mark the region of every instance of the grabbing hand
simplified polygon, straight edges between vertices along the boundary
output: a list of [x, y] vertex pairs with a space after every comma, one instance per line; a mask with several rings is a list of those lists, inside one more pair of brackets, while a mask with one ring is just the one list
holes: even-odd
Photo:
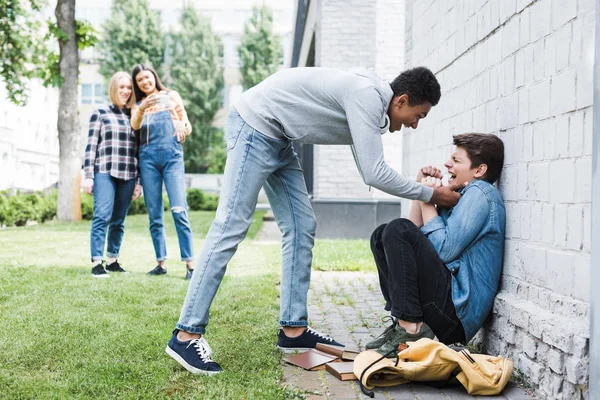
[[136, 184], [132, 197], [132, 201], [137, 199], [141, 196], [142, 192], [142, 187], [140, 184]]
[[417, 176], [416, 180], [417, 182], [421, 182], [424, 177], [432, 177], [440, 179], [442, 178], [442, 174], [440, 169], [436, 167], [429, 165], [421, 168], [418, 173]]
[[461, 197], [461, 194], [456, 191], [465, 187], [469, 182], [465, 182], [463, 183], [454, 183], [448, 186], [443, 186], [434, 188], [434, 192], [430, 202], [444, 208], [448, 208], [453, 207], [457, 204]]
[[82, 184], [83, 191], [87, 194], [90, 195], [94, 194], [93, 193], [94, 183], [94, 179], [89, 178], [85, 178]]
[[438, 188], [442, 187], [442, 183], [440, 178], [437, 178], [433, 176], [426, 176], [421, 179], [421, 184], [433, 188]]

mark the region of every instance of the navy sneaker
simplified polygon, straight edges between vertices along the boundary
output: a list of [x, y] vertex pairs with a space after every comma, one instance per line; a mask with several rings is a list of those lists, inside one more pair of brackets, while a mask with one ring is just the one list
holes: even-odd
[[159, 265], [157, 265], [154, 269], [148, 272], [147, 275], [155, 276], [162, 275], [166, 274], [167, 272], [166, 268], [164, 268]]
[[191, 280], [193, 276], [194, 269], [192, 269], [186, 268], [186, 273], [185, 280]]
[[283, 350], [295, 350], [302, 351], [315, 348], [317, 343], [322, 343], [336, 346], [345, 347], [344, 345], [336, 341], [332, 338], [308, 327], [300, 336], [292, 338], [285, 335], [283, 329], [279, 329], [278, 340], [278, 347]]
[[179, 330], [175, 329], [166, 349], [166, 353], [170, 356], [191, 373], [196, 374], [213, 375], [223, 371], [219, 364], [211, 360], [212, 351], [207, 341], [203, 338], [180, 342], [176, 337]]

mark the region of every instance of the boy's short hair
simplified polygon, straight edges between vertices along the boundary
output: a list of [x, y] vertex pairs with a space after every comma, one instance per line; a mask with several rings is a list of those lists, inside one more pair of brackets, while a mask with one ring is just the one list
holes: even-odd
[[487, 171], [481, 179], [493, 184], [499, 177], [503, 167], [504, 157], [504, 144], [500, 138], [493, 134], [471, 133], [466, 133], [453, 136], [453, 142], [455, 146], [464, 148], [470, 158], [471, 164], [471, 168], [476, 168], [483, 164], [487, 164]]
[[434, 74], [427, 67], [415, 67], [415, 68], [404, 71], [392, 81], [390, 85], [395, 96], [400, 96], [404, 94], [408, 94], [408, 103], [412, 106], [419, 105], [428, 102], [433, 106], [437, 105], [441, 96], [441, 91], [440, 86]]

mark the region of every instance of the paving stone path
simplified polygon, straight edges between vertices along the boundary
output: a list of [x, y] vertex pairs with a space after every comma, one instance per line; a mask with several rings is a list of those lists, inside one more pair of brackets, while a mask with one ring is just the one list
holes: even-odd
[[[364, 344], [381, 333], [386, 325], [381, 319], [386, 314], [383, 308], [384, 304], [376, 274], [356, 272], [323, 272], [313, 271], [309, 293], [309, 324], [317, 330], [330, 335], [344, 344], [364, 349]], [[362, 393], [357, 381], [341, 381], [324, 370], [316, 371], [307, 371], [283, 362], [284, 374], [284, 385], [303, 393], [307, 400], [334, 399], [338, 400], [353, 399], [371, 399]], [[424, 400], [496, 399], [511, 400], [528, 400], [534, 398], [512, 381], [499, 396], [469, 396], [461, 385], [440, 389], [417, 383], [402, 385], [390, 388], [375, 388], [375, 399]], [[256, 240], [263, 242], [274, 242], [279, 240], [279, 232], [274, 221], [266, 221]]]

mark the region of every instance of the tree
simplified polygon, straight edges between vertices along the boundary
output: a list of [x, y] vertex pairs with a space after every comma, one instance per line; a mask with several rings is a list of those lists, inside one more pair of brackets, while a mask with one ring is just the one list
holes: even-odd
[[215, 156], [225, 153], [220, 151], [225, 145], [220, 130], [212, 126], [212, 120], [221, 106], [221, 94], [224, 84], [222, 58], [222, 44], [220, 39], [212, 30], [210, 22], [207, 18], [202, 17], [190, 4], [185, 4], [180, 17], [179, 31], [170, 33], [169, 40], [169, 73], [173, 89], [177, 90], [183, 99], [187, 114], [194, 130], [184, 143], [186, 171], [191, 172], [206, 172], [215, 162]]
[[103, 33], [99, 48], [100, 52], [100, 73], [108, 80], [116, 71], [126, 71], [130, 72], [135, 64], [143, 63], [153, 67], [162, 77], [162, 66], [164, 61], [165, 43], [165, 36], [161, 28], [160, 14], [156, 11], [150, 10], [148, 0], [113, 0], [111, 11], [111, 15], [102, 26]]
[[240, 58], [240, 69], [242, 76], [242, 82], [244, 89], [248, 89], [254, 86], [272, 74], [277, 70], [281, 63], [283, 52], [279, 36], [273, 34], [273, 24], [272, 11], [264, 5], [260, 8], [253, 8], [253, 13], [251, 19], [244, 25], [244, 31], [238, 51]]
[[[87, 23], [75, 20], [75, 0], [58, 0], [55, 10], [56, 23], [48, 20], [48, 32], [42, 38], [38, 31], [41, 26], [40, 8], [44, 2], [37, 0], [30, 0], [28, 5], [23, 6], [23, 0], [0, 0], [2, 11], [0, 15], [0, 76], [7, 84], [9, 99], [19, 106], [27, 103], [26, 80], [33, 78], [40, 78], [45, 86], [60, 86], [57, 127], [59, 136], [59, 174], [57, 212], [58, 219], [64, 221], [81, 220], [79, 189], [79, 173], [81, 168], [80, 139], [78, 119], [77, 94], [79, 58], [78, 50], [95, 44], [97, 40], [94, 29]], [[60, 49], [58, 54], [46, 47], [56, 41]]]
[[40, 10], [42, 4], [41, 0], [22, 1], [18, 0], [0, 0], [0, 76], [6, 85], [9, 100], [18, 105], [24, 105], [27, 101], [27, 81], [37, 75], [38, 71], [37, 65], [42, 64], [40, 46], [43, 42], [42, 36], [38, 33], [42, 25], [41, 20], [34, 17]]

